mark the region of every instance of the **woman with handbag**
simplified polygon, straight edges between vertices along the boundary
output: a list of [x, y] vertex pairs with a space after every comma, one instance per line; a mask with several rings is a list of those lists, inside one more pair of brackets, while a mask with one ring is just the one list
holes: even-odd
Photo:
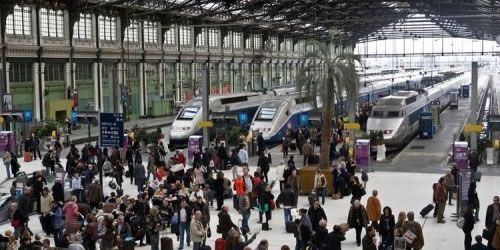
[[262, 215], [265, 215], [265, 220], [266, 221], [262, 220], [262, 230], [267, 231], [271, 230], [271, 228], [269, 228], [269, 221], [271, 220], [272, 210], [275, 203], [274, 202], [274, 197], [272, 193], [271, 192], [270, 186], [266, 184], [263, 184], [263, 191], [261, 191], [258, 198], [259, 204], [259, 217], [262, 217]]
[[350, 228], [355, 228], [356, 232], [356, 241], [358, 248], [361, 244], [361, 235], [362, 229], [366, 227], [368, 224], [368, 219], [366, 211], [363, 205], [360, 204], [359, 200], [354, 200], [354, 201], [349, 211], [348, 218], [348, 223]]

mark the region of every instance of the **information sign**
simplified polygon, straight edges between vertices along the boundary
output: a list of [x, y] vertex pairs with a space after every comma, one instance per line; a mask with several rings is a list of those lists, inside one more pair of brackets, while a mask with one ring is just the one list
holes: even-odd
[[246, 112], [239, 112], [238, 116], [239, 120], [239, 123], [242, 125], [244, 125], [248, 124], [249, 116], [248, 118], [248, 113]]
[[300, 114], [300, 125], [304, 126], [308, 125], [309, 121], [309, 114], [307, 113], [304, 113]]
[[100, 141], [101, 147], [122, 147], [123, 143], [124, 126], [123, 115], [122, 113], [100, 113]]
[[23, 113], [23, 119], [25, 123], [31, 123], [32, 121], [32, 110], [24, 110]]
[[367, 171], [370, 163], [370, 141], [366, 139], [358, 139], [356, 142], [356, 148], [355, 152], [356, 158], [356, 164], [362, 168], [363, 170]]
[[453, 153], [454, 161], [457, 165], [458, 169], [463, 170], [467, 170], [468, 168], [468, 142], [458, 141], [454, 143], [453, 148]]

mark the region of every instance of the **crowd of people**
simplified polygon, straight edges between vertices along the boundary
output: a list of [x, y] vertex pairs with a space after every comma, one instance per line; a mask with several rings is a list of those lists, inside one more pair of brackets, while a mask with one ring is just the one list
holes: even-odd
[[[131, 249], [136, 245], [159, 249], [161, 240], [162, 247], [172, 247], [172, 241], [177, 241], [179, 250], [192, 245], [194, 250], [205, 249], [208, 237], [216, 237], [216, 249], [239, 250], [248, 249], [256, 239], [257, 233], [252, 234], [249, 223], [251, 216], [256, 216], [263, 231], [273, 230], [269, 222], [282, 210], [284, 219], [283, 228], [295, 238], [295, 246], [282, 246], [281, 249], [326, 249], [330, 250], [341, 249], [347, 230], [355, 230], [355, 243], [363, 249], [393, 249], [398, 240], [402, 240], [406, 249], [422, 249], [425, 243], [421, 225], [416, 221], [414, 211], [399, 212], [396, 219], [390, 206], [383, 206], [377, 190], [372, 190], [370, 197], [364, 199], [367, 194], [368, 173], [357, 170], [356, 162], [345, 152], [333, 151], [331, 160], [336, 159], [331, 172], [327, 173], [318, 169], [314, 175], [313, 190], [308, 197], [309, 208], [302, 208], [297, 199], [304, 191], [298, 172], [301, 167], [296, 165], [294, 155], [287, 155], [275, 168], [274, 179], [270, 173], [273, 162], [269, 149], [257, 138], [258, 161], [255, 168], [249, 166], [248, 146], [246, 137], [242, 136], [238, 147], [229, 149], [222, 143], [195, 152], [192, 161], [192, 168], [187, 166], [187, 160], [181, 150], [169, 154], [162, 143], [144, 148], [131, 137], [127, 147], [109, 149], [86, 144], [80, 151], [74, 145], [70, 146], [65, 168], [60, 163], [60, 152], [51, 149], [41, 158], [44, 170], [36, 172], [26, 181], [23, 192], [18, 192], [15, 181], [11, 190], [10, 219], [12, 230], [8, 230], [0, 238], [0, 249], [50, 249], [54, 247], [74, 249]], [[472, 246], [471, 231], [478, 219], [479, 201], [473, 182], [469, 191], [469, 206], [464, 216], [465, 249], [481, 249], [481, 240], [484, 236], [488, 241], [487, 249], [500, 249], [500, 210], [498, 197], [494, 197], [494, 203], [488, 207], [485, 222], [487, 234], [476, 239], [476, 244]], [[456, 184], [455, 170], [451, 169], [435, 186], [433, 196], [436, 203], [435, 215], [439, 223], [444, 223], [443, 214], [446, 202], [451, 202]], [[329, 187], [333, 188], [332, 199], [350, 198], [350, 208], [345, 223], [334, 225], [331, 231], [327, 228], [328, 212], [323, 209], [329, 195]], [[291, 141], [305, 158], [303, 164], [307, 165], [310, 157], [316, 155], [317, 138], [309, 130], [289, 131], [296, 136]], [[53, 242], [33, 233], [29, 226], [31, 212], [36, 212], [46, 237], [53, 237]], [[128, 177], [137, 187], [138, 195], [124, 194], [122, 186]], [[344, 144], [345, 133], [340, 129], [334, 133], [335, 143]], [[269, 243], [266, 239], [259, 241], [257, 249], [269, 249]], [[163, 232], [169, 232], [173, 239], [160, 237]], [[241, 218], [233, 219], [231, 210], [236, 211]], [[279, 193], [273, 193], [274, 184], [279, 185]], [[212, 210], [217, 210], [217, 219], [210, 215]], [[210, 226], [212, 220], [217, 220], [216, 229]], [[143, 157], [146, 153], [148, 162], [143, 166]], [[99, 177], [100, 169], [104, 176], [102, 184]], [[55, 178], [52, 187], [48, 186], [51, 178]], [[226, 176], [224, 170], [230, 170], [230, 176]]]

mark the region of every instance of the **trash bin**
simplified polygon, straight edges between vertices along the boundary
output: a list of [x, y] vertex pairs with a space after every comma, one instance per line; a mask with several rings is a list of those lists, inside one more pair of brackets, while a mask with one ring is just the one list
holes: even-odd
[[431, 139], [433, 136], [433, 124], [432, 113], [430, 112], [422, 112], [421, 114], [420, 112], [419, 127], [419, 138], [424, 139]]

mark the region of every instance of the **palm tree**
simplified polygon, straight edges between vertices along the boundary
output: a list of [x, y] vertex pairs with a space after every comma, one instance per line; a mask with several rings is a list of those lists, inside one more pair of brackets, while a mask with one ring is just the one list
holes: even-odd
[[[325, 43], [316, 41], [312, 41], [308, 43], [313, 45], [314, 51], [306, 53], [306, 61], [310, 60], [310, 64], [300, 70], [297, 79], [297, 90], [311, 100], [313, 104], [321, 113], [322, 119], [321, 132], [322, 136], [320, 154], [320, 168], [329, 168], [329, 157], [332, 126], [332, 121], [334, 117], [334, 109], [335, 101], [340, 89], [345, 89], [350, 100], [356, 100], [356, 98], [350, 98], [357, 95], [358, 78], [355, 69], [355, 62], [360, 60], [353, 53], [352, 48], [348, 48], [341, 46], [337, 46], [333, 43]], [[354, 114], [355, 101], [351, 101], [349, 107], [353, 114]], [[317, 101], [316, 96], [320, 96], [321, 104]]]

